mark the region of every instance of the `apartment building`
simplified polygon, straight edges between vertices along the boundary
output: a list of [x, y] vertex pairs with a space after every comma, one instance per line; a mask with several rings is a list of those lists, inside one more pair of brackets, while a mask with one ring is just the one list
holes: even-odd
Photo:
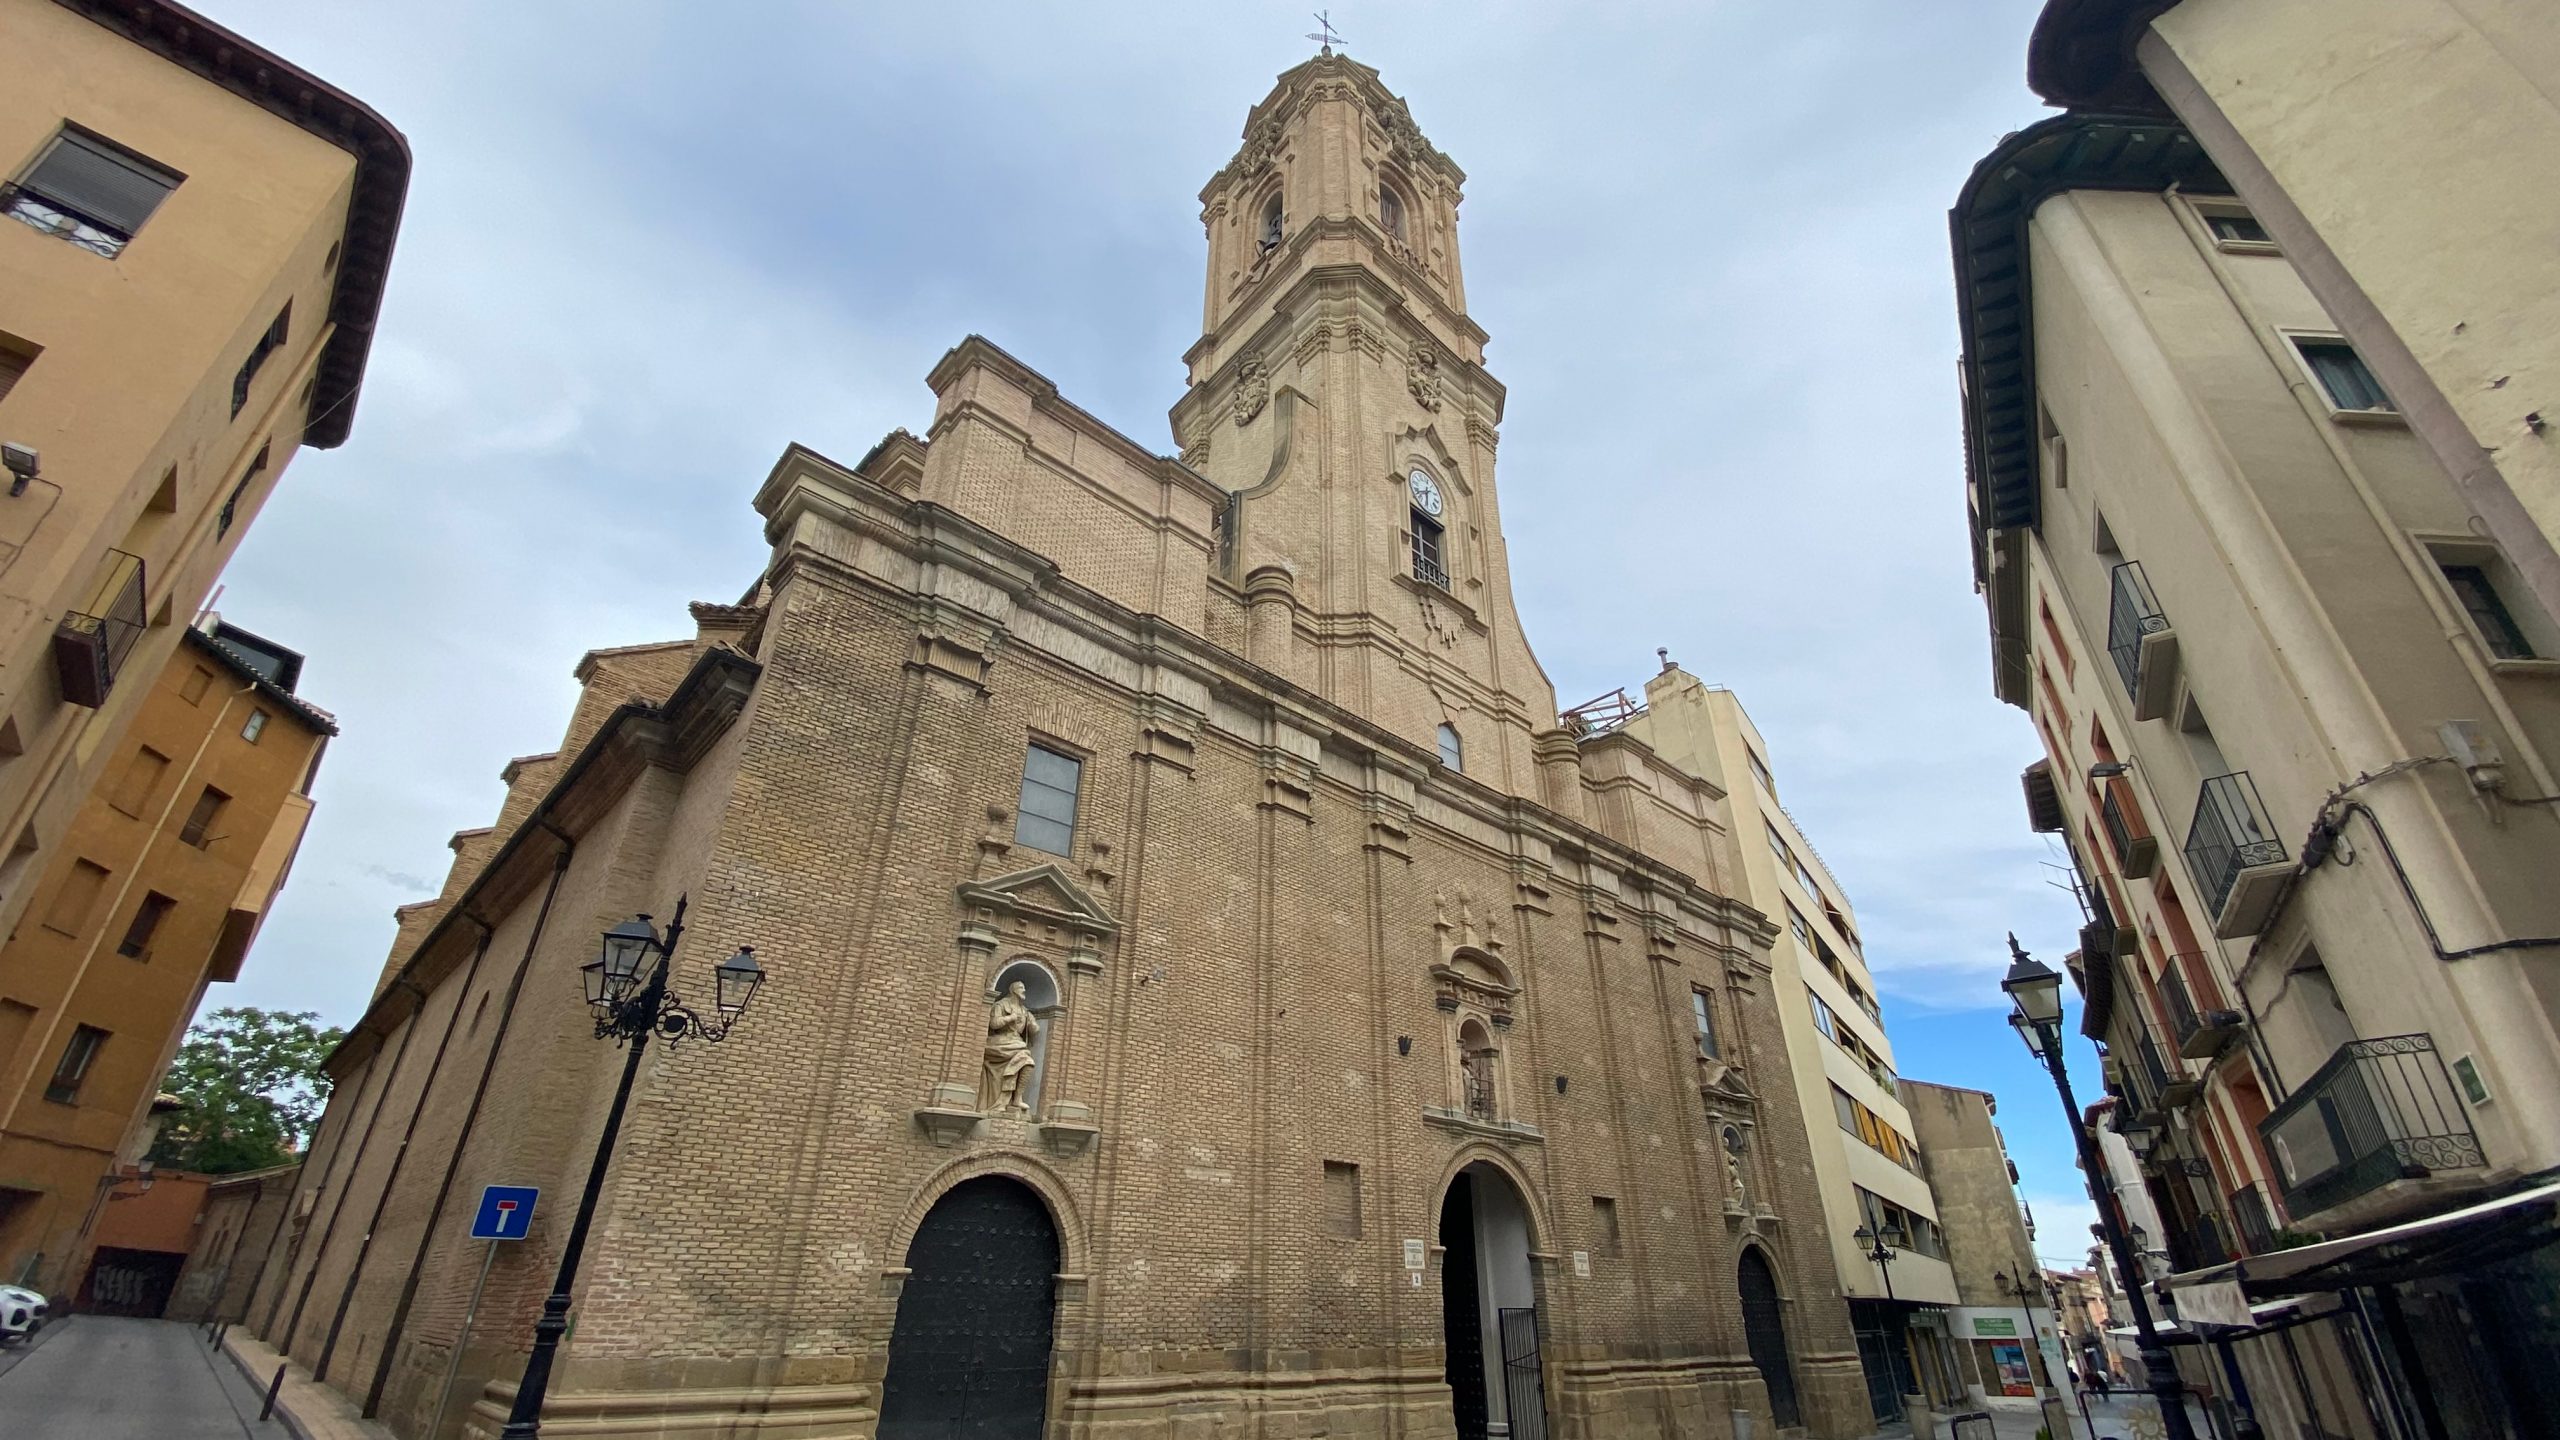
[[[2335, 314], [2194, 137], [2162, 117], [2069, 113], [2016, 132], [1981, 161], [1954, 208], [1972, 542], [2000, 697], [2031, 714], [2045, 753], [2023, 776], [2030, 822], [2069, 848], [2090, 918], [2070, 967], [2085, 995], [2084, 1033], [2105, 1043], [2110, 1122], [2129, 1143], [2158, 1219], [2168, 1309], [2240, 1358], [2258, 1420], [2270, 1435], [2541, 1435], [2560, 1406], [2544, 1356], [2554, 1343], [2553, 1167], [2560, 1162], [2560, 1066], [2548, 950], [2560, 945], [2560, 783], [2560, 628]], [[2290, 1363], [2287, 1348], [2317, 1345], [2375, 1410]]]
[[1905, 1105], [1877, 994], [1846, 893], [1780, 800], [1766, 742], [1733, 691], [1706, 683], [1666, 659], [1638, 703], [1620, 693], [1571, 712], [1588, 730], [1618, 729], [1725, 790], [1737, 858], [1736, 890], [1783, 927], [1772, 950], [1790, 1066], [1808, 1132], [1830, 1252], [1849, 1303], [1873, 1410], [1880, 1423], [1900, 1419], [1908, 1394], [1943, 1403], [1964, 1398], [1967, 1383], [1947, 1310], [1959, 1299], [1913, 1119]]
[[0, 54], [9, 57], [9, 83], [0, 89], [0, 447], [0, 863], [0, 935], [16, 927], [82, 803], [118, 751], [150, 681], [177, 657], [183, 633], [301, 446], [334, 447], [348, 438], [407, 184], [409, 157], [401, 135], [361, 102], [180, 5], [154, 0], [0, 0]]

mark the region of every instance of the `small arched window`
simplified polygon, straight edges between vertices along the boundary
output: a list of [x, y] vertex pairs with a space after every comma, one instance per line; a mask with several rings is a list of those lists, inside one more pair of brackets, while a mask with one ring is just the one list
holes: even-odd
[[1381, 182], [1378, 198], [1381, 226], [1390, 237], [1402, 241], [1406, 239], [1404, 202], [1391, 184]]
[[1443, 765], [1453, 770], [1463, 771], [1463, 751], [1462, 738], [1452, 723], [1442, 723], [1437, 728], [1437, 743], [1440, 760]]
[[1277, 248], [1283, 240], [1284, 218], [1283, 203], [1281, 193], [1275, 189], [1264, 204], [1261, 218], [1259, 247], [1262, 252], [1267, 253]]

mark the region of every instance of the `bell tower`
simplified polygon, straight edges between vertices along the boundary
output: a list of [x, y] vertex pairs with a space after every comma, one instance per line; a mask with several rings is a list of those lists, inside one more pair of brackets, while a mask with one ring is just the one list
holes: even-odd
[[1203, 336], [1187, 353], [1188, 391], [1170, 414], [1182, 460], [1229, 492], [1214, 569], [1244, 606], [1248, 658], [1437, 752], [1470, 776], [1513, 793], [1537, 794], [1531, 735], [1556, 725], [1553, 690], [1528, 648], [1513, 606], [1493, 473], [1505, 390], [1482, 366], [1486, 333], [1467, 316], [1458, 227], [1465, 173], [1422, 134], [1406, 104], [1368, 66], [1329, 51], [1286, 72], [1247, 117], [1241, 147], [1200, 192], [1208, 247]]

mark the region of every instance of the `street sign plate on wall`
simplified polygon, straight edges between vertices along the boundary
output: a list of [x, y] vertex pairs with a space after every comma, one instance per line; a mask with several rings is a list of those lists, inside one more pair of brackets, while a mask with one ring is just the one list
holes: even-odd
[[477, 1240], [521, 1240], [526, 1236], [539, 1192], [538, 1187], [491, 1185], [485, 1188], [468, 1237]]

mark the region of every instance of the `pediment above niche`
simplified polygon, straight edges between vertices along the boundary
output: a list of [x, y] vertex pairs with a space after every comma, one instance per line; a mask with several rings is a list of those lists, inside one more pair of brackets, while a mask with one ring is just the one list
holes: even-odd
[[964, 883], [958, 887], [959, 897], [975, 918], [987, 922], [1010, 921], [1055, 928], [1077, 937], [1098, 938], [1116, 933], [1116, 921], [1087, 890], [1077, 884], [1056, 864], [1045, 864], [985, 880]]

